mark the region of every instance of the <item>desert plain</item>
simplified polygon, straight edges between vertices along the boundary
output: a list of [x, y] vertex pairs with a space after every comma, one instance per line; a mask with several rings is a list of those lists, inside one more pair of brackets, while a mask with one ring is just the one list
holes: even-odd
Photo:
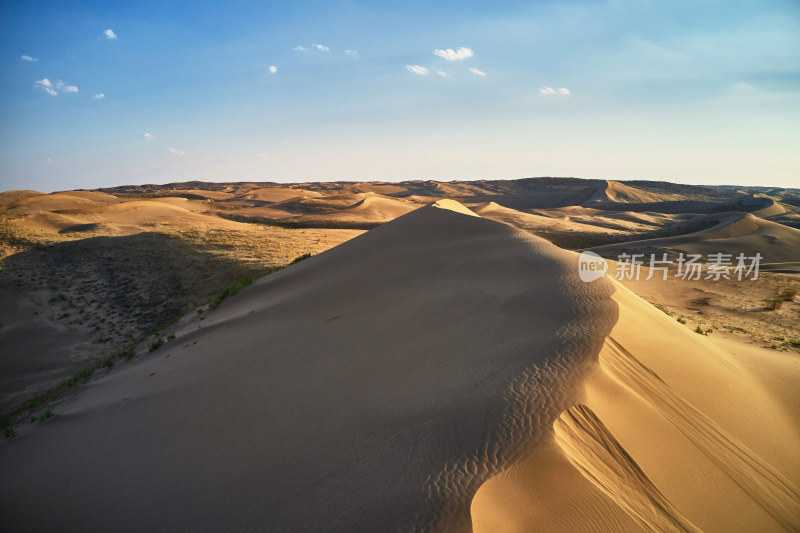
[[[370, 182], [240, 183], [193, 182], [54, 192], [8, 191], [0, 193], [0, 406], [5, 439], [0, 442], [0, 529], [7, 531], [443, 531], [447, 532], [636, 531], [800, 531], [800, 190], [773, 187], [699, 186], [666, 182], [533, 178], [520, 180]], [[587, 281], [580, 274], [585, 251], [605, 260], [606, 275]], [[696, 277], [685, 273], [689, 256], [701, 265]]]

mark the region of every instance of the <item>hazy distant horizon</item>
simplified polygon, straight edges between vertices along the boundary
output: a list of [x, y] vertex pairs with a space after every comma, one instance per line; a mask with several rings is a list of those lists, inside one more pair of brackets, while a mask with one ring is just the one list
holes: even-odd
[[[375, 179], [354, 180], [350, 179], [309, 180], [287, 180], [283, 181], [252, 179], [219, 180], [207, 179], [182, 179], [159, 182], [145, 181], [134, 183], [122, 183], [111, 185], [103, 185], [96, 187], [77, 187], [43, 190], [37, 188], [38, 192], [47, 193], [75, 190], [86, 190], [109, 189], [120, 187], [155, 185], [161, 187], [173, 184], [179, 184], [195, 182], [220, 184], [265, 183], [286, 184], [319, 183], [360, 183], [377, 182], [396, 183], [418, 181], [431, 181], [444, 183], [461, 182], [496, 181], [510, 181], [526, 179], [563, 179], [596, 180], [611, 179], [605, 178], [570, 176], [529, 176], [521, 178], [489, 178], [467, 179], [450, 179], [446, 180], [431, 178], [420, 178], [387, 180]], [[675, 183], [683, 185], [714, 187], [778, 188], [793, 190], [800, 190], [800, 187], [796, 187], [766, 184], [750, 185], [735, 183], [710, 184], [706, 183], [690, 183], [665, 179], [657, 179], [645, 180], [634, 178], [627, 179], [617, 178], [612, 181], [633, 182]], [[0, 193], [12, 190], [25, 190], [23, 189], [1, 189]]]
[[492, 6], [472, 1], [427, 3], [309, 2], [257, 5], [231, 0], [223, 9], [209, 1], [96, 5], [86, 0], [64, 4], [48, 0], [0, 5], [0, 189], [62, 190], [183, 181], [360, 181], [518, 179], [533, 175], [578, 176], [595, 179], [675, 181], [697, 185], [739, 184], [790, 187], [800, 182], [800, 4], [794, 1], [649, 3], [633, 0], [510, 2]]

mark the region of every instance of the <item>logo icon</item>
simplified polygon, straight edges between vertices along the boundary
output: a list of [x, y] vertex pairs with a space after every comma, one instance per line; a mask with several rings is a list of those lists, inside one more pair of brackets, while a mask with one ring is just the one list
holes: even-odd
[[578, 264], [580, 279], [584, 282], [591, 282], [603, 277], [604, 277], [608, 269], [608, 264], [606, 260], [594, 252], [586, 251], [587, 252], [580, 252]]

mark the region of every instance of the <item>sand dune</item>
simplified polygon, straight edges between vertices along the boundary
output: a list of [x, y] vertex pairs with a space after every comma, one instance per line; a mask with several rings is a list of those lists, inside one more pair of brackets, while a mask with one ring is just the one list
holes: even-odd
[[[791, 398], [763, 385], [757, 376], [746, 372], [735, 356], [685, 329], [620, 286], [612, 298], [619, 304], [619, 318], [599, 355], [599, 367], [585, 382], [585, 396], [556, 419], [551, 442], [485, 484], [477, 493], [472, 508], [475, 531], [560, 531], [580, 529], [595, 531], [792, 531], [800, 527], [799, 453], [796, 447], [800, 418]], [[533, 508], [523, 520], [503, 502], [519, 501], [526, 497]], [[776, 357], [763, 360], [762, 372], [784, 373], [785, 368]], [[559, 494], [559, 502], [542, 495], [555, 491]], [[584, 502], [572, 506], [564, 502]], [[573, 472], [582, 474], [582, 482]]]
[[311, 198], [323, 196], [319, 192], [299, 189], [276, 187], [255, 189], [238, 196], [240, 198], [250, 200], [255, 200], [263, 202], [273, 203], [298, 197], [307, 197]]
[[0, 208], [10, 203], [26, 198], [42, 195], [43, 193], [37, 191], [29, 190], [15, 190], [9, 191], [0, 192]]
[[606, 180], [600, 184], [587, 202], [582, 205], [589, 206], [593, 204], [614, 203], [649, 203], [673, 200], [673, 197], [661, 194], [644, 191], [624, 184], [616, 181]]
[[702, 220], [709, 222], [717, 222], [711, 227], [681, 236], [642, 240], [592, 248], [592, 250], [604, 256], [611, 257], [623, 252], [636, 253], [669, 252], [670, 256], [676, 256], [680, 253], [702, 254], [704, 258], [709, 254], [720, 253], [737, 255], [742, 252], [747, 256], [754, 256], [758, 252], [763, 258], [760, 266], [765, 270], [793, 272], [800, 272], [800, 230], [762, 219], [747, 213], [722, 213], [717, 215], [709, 215]]
[[366, 193], [349, 207], [331, 212], [293, 217], [287, 220], [292, 223], [320, 227], [331, 227], [335, 226], [350, 227], [368, 227], [387, 222], [418, 208], [420, 206], [392, 198], [382, 196], [374, 193]]
[[202, 322], [190, 321], [177, 331], [178, 339], [141, 361], [90, 385], [55, 418], [5, 444], [0, 452], [0, 513], [15, 531], [38, 531], [57, 524], [60, 531], [159, 529], [163, 530], [366, 531], [415, 530], [468, 531], [471, 496], [482, 482], [529, 447], [575, 399], [573, 387], [610, 328], [614, 317], [606, 285], [582, 285], [567, 259], [571, 256], [544, 241], [477, 216], [458, 204], [445, 201], [416, 211], [251, 286], [229, 300]]
[[8, 214], [16, 215], [46, 211], [56, 211], [78, 209], [97, 205], [97, 203], [91, 199], [76, 195], [61, 193], [55, 193], [47, 195], [38, 195], [21, 198], [5, 205], [0, 210]]

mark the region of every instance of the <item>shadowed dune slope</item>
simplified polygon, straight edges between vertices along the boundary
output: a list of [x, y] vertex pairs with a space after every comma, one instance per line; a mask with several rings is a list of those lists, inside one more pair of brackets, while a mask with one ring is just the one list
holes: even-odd
[[482, 219], [454, 201], [444, 200], [417, 210], [328, 251], [263, 279], [227, 300], [204, 320], [188, 322], [173, 341], [147, 357], [88, 385], [57, 416], [0, 446], [0, 518], [13, 531], [272, 531], [470, 531], [469, 504], [477, 487], [541, 440], [559, 414], [576, 401], [577, 388], [617, 317], [609, 282], [586, 284], [578, 280], [573, 254], [500, 223]]

